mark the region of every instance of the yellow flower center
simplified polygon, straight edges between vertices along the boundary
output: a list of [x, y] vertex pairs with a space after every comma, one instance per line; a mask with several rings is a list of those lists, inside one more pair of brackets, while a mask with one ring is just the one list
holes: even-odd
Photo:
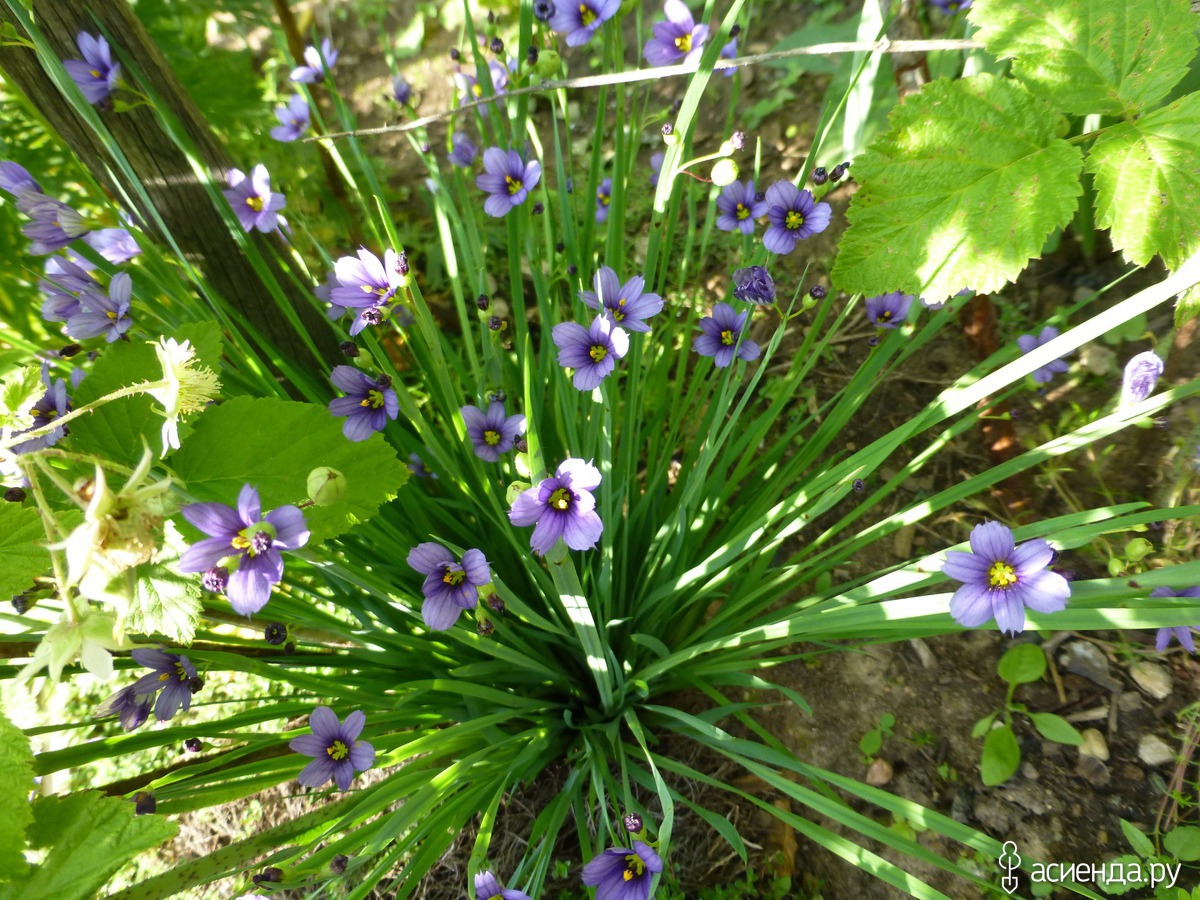
[[106, 316], [112, 320], [116, 320], [118, 317], [118, 313], [114, 311], [106, 311]]
[[453, 586], [457, 586], [461, 584], [465, 578], [465, 572], [446, 569], [443, 576], [443, 582], [448, 585]]
[[327, 753], [332, 760], [339, 761], [346, 759], [348, 755], [349, 750], [344, 742], [339, 739], [334, 741], [327, 749]]
[[262, 211], [264, 204], [263, 198], [256, 196], [251, 196], [246, 199], [246, 205], [256, 212]]
[[569, 508], [572, 495], [566, 488], [559, 488], [552, 493], [548, 505], [563, 512]]
[[1012, 567], [1003, 561], [997, 561], [992, 565], [988, 571], [988, 577], [989, 585], [993, 588], [1004, 589], [1008, 588], [1017, 582], [1017, 577]]
[[645, 872], [645, 864], [643, 860], [635, 854], [631, 854], [625, 857], [625, 867], [621, 877], [627, 882], [631, 881], [635, 878], [639, 878], [643, 876]]
[[688, 53], [692, 48], [692, 37], [691, 33], [679, 36], [675, 40], [675, 45], [682, 53]]
[[598, 191], [597, 196], [598, 202], [603, 206], [608, 206], [611, 200], [610, 196], [602, 191]]
[[739, 220], [743, 220], [749, 217], [750, 211], [744, 204], [739, 202], [736, 209], [736, 216]]
[[499, 432], [492, 430], [486, 430], [483, 435], [484, 442], [490, 446], [497, 446], [501, 439], [501, 435]]
[[477, 98], [482, 97], [483, 93], [482, 87], [477, 82], [471, 86], [471, 93]]
[[797, 211], [793, 210], [787, 213], [785, 217], [785, 227], [789, 230], [798, 230], [804, 223], [804, 218], [802, 214]]
[[579, 3], [579, 10], [581, 22], [584, 27], [590, 26], [594, 22], [597, 17], [595, 12], [585, 3]]
[[592, 360], [597, 363], [605, 359], [607, 355], [607, 349], [600, 345], [593, 345], [589, 351], [589, 355]]
[[99, 70], [96, 69], [92, 69], [88, 71], [90, 75], [95, 78], [100, 78], [101, 74]]
[[731, 330], [725, 330], [720, 333], [720, 338], [722, 343], [727, 346], [732, 346], [735, 341], [735, 336]]
[[886, 322], [890, 321], [893, 315], [892, 311], [885, 309], [877, 314], [876, 319], [880, 322]]
[[519, 179], [515, 179], [510, 176], [505, 176], [506, 183], [508, 192], [510, 195], [514, 195], [522, 189], [522, 183]]
[[378, 390], [369, 390], [366, 398], [361, 401], [360, 405], [365, 408], [369, 407], [371, 408], [378, 409], [384, 406], [384, 398], [382, 392]]

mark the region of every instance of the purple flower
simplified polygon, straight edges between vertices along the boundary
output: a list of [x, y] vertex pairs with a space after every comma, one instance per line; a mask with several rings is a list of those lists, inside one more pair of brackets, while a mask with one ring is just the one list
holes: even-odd
[[512, 448], [517, 437], [526, 432], [526, 419], [524, 415], [518, 414], [506, 418], [503, 402], [491, 401], [486, 414], [473, 405], [467, 405], [460, 409], [476, 456], [488, 462], [497, 462], [501, 455]]
[[664, 9], [668, 21], [653, 24], [653, 36], [645, 45], [642, 56], [651, 66], [661, 66], [693, 61], [699, 58], [708, 33], [708, 26], [695, 24], [692, 14], [682, 0], [665, 0]]
[[290, 75], [290, 81], [298, 83], [313, 83], [321, 81], [336, 62], [338, 57], [338, 51], [332, 48], [330, 39], [325, 38], [322, 42], [320, 53], [314, 46], [307, 47], [304, 52], [305, 65], [294, 68]]
[[79, 309], [66, 320], [66, 329], [69, 336], [77, 340], [84, 340], [104, 334], [107, 342], [111, 343], [121, 338], [131, 327], [132, 321], [128, 315], [131, 303], [131, 278], [124, 272], [113, 275], [108, 296], [93, 287], [86, 288], [77, 296]]
[[462, 168], [470, 168], [474, 163], [478, 154], [478, 147], [464, 134], [457, 132], [451, 138], [452, 149], [448, 156], [448, 160], [455, 166]]
[[302, 95], [296, 94], [291, 97], [286, 105], [275, 107], [275, 115], [281, 124], [271, 129], [270, 136], [276, 140], [283, 142], [292, 142], [301, 137], [310, 127], [310, 112], [308, 104]]
[[896, 328], [903, 324], [907, 316], [913, 300], [912, 296], [899, 292], [893, 292], [866, 299], [865, 312], [868, 319], [873, 325], [885, 328]]
[[651, 330], [644, 321], [663, 309], [663, 300], [658, 294], [643, 293], [645, 278], [641, 275], [634, 276], [621, 286], [614, 269], [603, 265], [595, 275], [593, 283], [595, 291], [581, 291], [579, 296], [588, 307], [602, 312], [615, 324], [630, 331], [646, 333]]
[[190, 504], [182, 508], [183, 517], [209, 537], [194, 544], [185, 551], [179, 561], [179, 570], [184, 573], [203, 572], [219, 564], [227, 568], [238, 567], [229, 576], [227, 594], [235, 611], [242, 615], [251, 616], [268, 603], [273, 585], [282, 579], [284, 565], [280, 550], [295, 550], [307, 543], [310, 533], [302, 513], [295, 505], [285, 505], [262, 516], [258, 491], [247, 483], [239, 493], [236, 509], [218, 502]]
[[1164, 361], [1151, 351], [1146, 351], [1132, 357], [1125, 366], [1120, 397], [1118, 405], [1123, 406], [1145, 400], [1153, 390], [1164, 369]]
[[353, 366], [341, 365], [334, 368], [330, 376], [333, 384], [348, 395], [330, 400], [329, 409], [332, 415], [346, 417], [342, 432], [350, 441], [362, 441], [385, 428], [388, 420], [396, 420], [399, 410], [398, 396], [391, 386], [391, 378], [385, 375], [374, 380]]
[[571, 47], [577, 47], [588, 43], [602, 24], [612, 18], [620, 8], [621, 0], [563, 0], [555, 5], [555, 11], [549, 21], [550, 27], [555, 31], [566, 35], [566, 44]]
[[559, 348], [558, 365], [575, 369], [573, 380], [575, 388], [582, 391], [595, 389], [614, 370], [616, 360], [624, 356], [629, 346], [628, 335], [607, 317], [599, 316], [594, 319], [590, 327], [586, 329], [577, 323], [561, 323], [552, 329], [553, 342]]
[[596, 887], [595, 900], [648, 900], [653, 876], [663, 870], [663, 862], [658, 853], [645, 842], [634, 840], [632, 850], [620, 847], [607, 849], [583, 867], [582, 880], [584, 885]]
[[155, 699], [155, 691], [140, 694], [130, 685], [118, 691], [105, 700], [93, 713], [93, 718], [102, 718], [112, 715], [118, 715], [122, 729], [127, 732], [135, 730], [143, 724], [149, 716]]
[[[733, 60], [737, 58], [738, 46], [738, 40], [735, 36], [725, 45], [722, 48], [719, 55], [719, 59], [728, 60]], [[732, 77], [736, 71], [736, 67], [732, 67], [722, 70], [725, 77]]]
[[[1026, 354], [1056, 338], [1059, 334], [1058, 330], [1051, 326], [1045, 326], [1038, 336], [1022, 335], [1017, 338], [1017, 344], [1022, 353]], [[1038, 384], [1045, 384], [1052, 380], [1054, 374], [1068, 371], [1068, 365], [1063, 359], [1057, 359], [1050, 362], [1034, 371], [1033, 378]]]
[[284, 195], [270, 191], [270, 175], [263, 164], [254, 166], [251, 177], [236, 169], [231, 169], [226, 178], [230, 189], [223, 192], [232, 207], [244, 230], [248, 232], [255, 228], [265, 233], [277, 230], [280, 219], [277, 213], [286, 203]]
[[[50, 425], [58, 418], [66, 414], [70, 408], [70, 400], [66, 392], [66, 385], [63, 379], [50, 380], [47, 369], [43, 367], [42, 380], [48, 389], [30, 410], [32, 422], [28, 432]], [[24, 453], [51, 447], [66, 435], [66, 427], [62, 426], [42, 435], [14, 445], [10, 448], [13, 453]], [[13, 436], [19, 436], [22, 432], [16, 432]]]
[[510, 522], [519, 527], [536, 525], [531, 538], [531, 549], [545, 556], [561, 537], [569, 548], [582, 551], [593, 548], [603, 532], [603, 524], [595, 510], [595, 500], [592, 492], [601, 482], [601, 474], [595, 466], [578, 458], [569, 458], [560, 464], [555, 474], [543, 480], [539, 485], [529, 488], [516, 498], [509, 512]]
[[427, 478], [438, 479], [437, 475], [429, 471], [419, 454], [415, 453], [410, 453], [409, 458], [410, 461], [407, 467], [414, 476], [418, 478]]
[[402, 75], [398, 74], [393, 76], [391, 84], [392, 90], [392, 95], [396, 102], [405, 106], [409, 105], [412, 98], [412, 87]]
[[42, 190], [38, 182], [19, 164], [9, 161], [0, 161], [0, 190], [3, 190], [19, 200], [30, 195], [42, 194]]
[[[385, 252], [383, 261], [365, 248], [360, 248], [356, 257], [349, 256], [338, 259], [335, 265], [335, 274], [339, 286], [331, 290], [329, 299], [337, 307], [353, 308], [365, 311], [375, 309], [382, 311], [391, 303], [397, 291], [408, 282], [408, 265], [406, 259], [389, 247]], [[352, 336], [358, 334], [370, 319], [361, 313], [349, 330]]]
[[38, 287], [46, 296], [41, 309], [43, 317], [48, 321], [66, 321], [81, 311], [79, 295], [82, 291], [94, 288], [96, 284], [88, 272], [95, 267], [89, 262], [72, 254], [69, 256], [55, 256], [48, 259], [45, 266], [46, 278], [38, 282]]
[[[459, 99], [463, 102], [482, 98], [484, 94], [483, 89], [474, 75], [462, 72], [455, 72], [454, 81], [460, 92]], [[496, 60], [490, 60], [487, 66], [492, 86], [492, 93], [497, 96], [505, 93], [509, 80], [510, 70]], [[510, 67], [515, 67], [515, 61], [510, 61]]]
[[941, 572], [963, 583], [951, 598], [950, 611], [954, 619], [963, 627], [977, 627], [994, 617], [1001, 631], [1013, 634], [1020, 633], [1024, 627], [1026, 606], [1043, 613], [1057, 612], [1065, 608], [1071, 590], [1065, 577], [1045, 569], [1054, 559], [1054, 552], [1046, 540], [1036, 539], [1015, 547], [1012, 531], [998, 522], [986, 522], [974, 527], [970, 537], [971, 552], [948, 551]]
[[476, 608], [478, 601], [478, 588], [491, 582], [491, 575], [487, 560], [479, 549], [470, 549], [463, 553], [461, 565], [449, 550], [435, 542], [425, 542], [412, 549], [407, 558], [408, 565], [416, 571], [426, 576], [422, 588], [425, 599], [422, 606], [422, 616], [426, 626], [437, 631], [446, 630], [453, 626], [463, 610]]
[[610, 201], [611, 203], [612, 183], [612, 178], [606, 178], [598, 185], [597, 192], [595, 216], [595, 221], [599, 223], [604, 222], [608, 219]]
[[800, 240], [821, 232], [828, 227], [831, 217], [831, 207], [825, 202], [816, 202], [809, 191], [798, 189], [792, 182], [780, 181], [770, 186], [766, 192], [766, 201], [770, 223], [763, 239], [764, 246], [771, 252], [783, 255], [791, 252]]
[[930, 0], [930, 2], [944, 13], [949, 14], [955, 14], [971, 7], [973, 0]]
[[[1195, 646], [1190, 626], [1179, 626], [1177, 627], [1166, 627], [1158, 629], [1156, 637], [1156, 650], [1162, 652], [1167, 649], [1173, 637], [1190, 653], [1195, 653]], [[1154, 588], [1151, 592], [1149, 597], [1156, 598], [1172, 597], [1189, 598], [1200, 598], [1200, 586], [1197, 586], [1178, 591], [1165, 587]]]
[[77, 46], [83, 56], [83, 60], [69, 60], [64, 62], [65, 69], [81, 90], [89, 103], [98, 104], [106, 100], [116, 88], [120, 73], [120, 65], [113, 62], [109, 46], [104, 37], [95, 37], [85, 32], [80, 32], [76, 39]]
[[129, 231], [123, 228], [116, 227], [101, 229], [84, 235], [84, 241], [110, 263], [120, 265], [139, 255], [142, 251]]
[[735, 355], [743, 360], [750, 361], [757, 359], [761, 352], [758, 344], [748, 339], [743, 339], [739, 342], [749, 315], [748, 309], [739, 314], [727, 303], [717, 303], [713, 308], [711, 316], [703, 317], [699, 322], [702, 333], [694, 342], [694, 350], [703, 356], [713, 357], [716, 368], [724, 368], [731, 364]]
[[309, 723], [312, 733], [294, 738], [289, 743], [289, 748], [298, 753], [315, 758], [299, 773], [298, 782], [305, 786], [318, 788], [332, 779], [342, 791], [349, 790], [355, 772], [369, 770], [375, 763], [375, 750], [370, 743], [358, 739], [365, 725], [365, 715], [360, 709], [350, 713], [342, 723], [329, 707], [317, 706], [310, 716]]
[[649, 182], [652, 187], [657, 187], [659, 180], [662, 166], [665, 159], [665, 153], [657, 152], [650, 156], [649, 163], [652, 173], [649, 178]]
[[23, 233], [33, 241], [28, 252], [37, 255], [53, 253], [64, 248], [89, 231], [80, 214], [65, 204], [54, 198], [38, 194], [26, 193], [17, 197], [17, 205], [31, 220], [22, 227]]
[[489, 900], [498, 896], [506, 900], [531, 900], [526, 894], [520, 891], [502, 888], [496, 876], [490, 871], [485, 871], [475, 876], [474, 881], [476, 896], [476, 900]]
[[529, 191], [537, 184], [541, 176], [541, 165], [536, 159], [524, 164], [516, 150], [505, 151], [497, 146], [485, 150], [483, 156], [485, 172], [477, 177], [476, 186], [488, 194], [484, 207], [486, 213], [494, 217], [503, 217], [516, 206], [524, 203]]
[[776, 296], [776, 290], [775, 285], [767, 269], [761, 266], [751, 266], [735, 270], [733, 274], [734, 289], [732, 294], [736, 299], [753, 304], [770, 304], [775, 302]]
[[769, 207], [766, 201], [756, 199], [755, 184], [753, 180], [743, 183], [735, 181], [725, 187], [718, 198], [716, 203], [719, 214], [716, 224], [718, 228], [724, 231], [739, 230], [748, 235], [753, 234], [756, 219], [768, 213]]
[[152, 669], [151, 673], [141, 676], [130, 688], [135, 696], [159, 692], [154, 707], [154, 715], [158, 721], [166, 721], [172, 718], [181, 707], [185, 712], [189, 709], [192, 696], [202, 685], [195, 668], [186, 656], [149, 648], [139, 648], [131, 651], [131, 656], [139, 665]]

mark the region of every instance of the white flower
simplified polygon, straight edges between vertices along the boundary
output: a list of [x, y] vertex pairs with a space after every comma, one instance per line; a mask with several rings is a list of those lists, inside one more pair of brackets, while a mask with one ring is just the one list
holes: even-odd
[[172, 448], [179, 449], [178, 422], [182, 416], [203, 410], [209, 401], [215, 398], [220, 388], [220, 382], [215, 372], [208, 368], [195, 365], [195, 351], [186, 339], [181, 345], [173, 338], [162, 337], [154, 347], [164, 374], [162, 386], [151, 388], [148, 392], [162, 404], [166, 418], [162, 430], [163, 447], [162, 456], [166, 455]]
[[125, 649], [130, 646], [123, 634], [116, 632], [116, 615], [110, 612], [87, 609], [79, 620], [73, 622], [66, 618], [46, 632], [30, 663], [18, 674], [18, 682], [26, 681], [45, 669], [54, 682], [61, 680], [63, 668], [78, 657], [86, 670], [102, 680], [110, 679], [113, 669], [112, 658], [109, 651]]

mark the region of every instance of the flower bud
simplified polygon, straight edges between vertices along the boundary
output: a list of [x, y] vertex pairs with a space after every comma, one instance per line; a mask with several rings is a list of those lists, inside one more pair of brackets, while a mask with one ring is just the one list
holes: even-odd
[[736, 163], [732, 159], [726, 158], [717, 161], [714, 165], [711, 174], [711, 180], [713, 184], [719, 187], [724, 187], [732, 183], [737, 180], [739, 173], [739, 169]]
[[829, 175], [824, 167], [816, 167], [811, 174], [811, 179], [814, 185], [820, 186], [825, 184], [829, 179]]
[[147, 791], [139, 792], [134, 795], [135, 809], [135, 815], [142, 815], [153, 814], [156, 810], [157, 805], [155, 797], [153, 793]]
[[287, 626], [278, 622], [268, 622], [264, 629], [264, 639], [269, 645], [276, 646], [283, 644], [287, 640], [288, 634]]
[[359, 357], [360, 351], [357, 345], [354, 341], [348, 340], [341, 343], [339, 348], [344, 355], [349, 358], [354, 358]]
[[344, 873], [350, 858], [343, 854], [337, 854], [330, 862], [329, 867], [332, 872], [339, 875]]
[[531, 45], [528, 49], [526, 59], [528, 65], [532, 66], [536, 66], [539, 56], [539, 52], [536, 46]]
[[814, 300], [819, 300], [823, 299], [827, 296], [827, 292], [826, 288], [818, 284], [810, 288], [809, 293]]
[[491, 52], [497, 55], [503, 54], [504, 48], [504, 44], [501, 38], [497, 37], [492, 38], [489, 45]]
[[479, 635], [485, 637], [491, 636], [495, 630], [494, 624], [488, 619], [481, 618], [477, 622], [476, 628]]
[[490, 305], [490, 299], [488, 295], [480, 293], [476, 300], [476, 306], [481, 311], [485, 311], [489, 309]]
[[199, 752], [202, 748], [202, 743], [200, 739], [196, 738], [189, 738], [185, 740], [184, 745], [186, 751], [192, 753]]
[[644, 823], [642, 817], [635, 813], [631, 813], [624, 816], [623, 823], [626, 831], [631, 834], [637, 834], [644, 830]]
[[201, 580], [201, 584], [203, 589], [211, 593], [217, 594], [222, 593], [226, 590], [229, 578], [229, 573], [226, 568], [219, 566], [214, 566], [204, 572]]
[[674, 133], [674, 123], [668, 122], [662, 126], [661, 133], [665, 143], [672, 145], [679, 143], [680, 137]]
[[306, 482], [308, 497], [318, 506], [330, 506], [340, 501], [345, 495], [348, 485], [347, 480], [343, 473], [330, 467], [325, 466], [314, 469], [310, 472]]
[[1131, 358], [1124, 369], [1122, 386], [1118, 406], [1124, 406], [1145, 400], [1153, 390], [1164, 369], [1164, 361], [1151, 351], [1146, 351]]
[[4, 501], [14, 503], [20, 503], [24, 501], [27, 495], [25, 490], [19, 487], [12, 487], [5, 490], [4, 495]]
[[457, 61], [461, 58], [461, 54], [458, 48], [451, 48], [449, 52], [450, 57], [453, 61]]
[[830, 171], [829, 176], [831, 181], [836, 182], [840, 180], [845, 174], [850, 165], [850, 162], [844, 162], [837, 165]]
[[545, 79], [552, 79], [560, 72], [561, 66], [561, 60], [560, 56], [556, 50], [548, 48], [540, 51], [538, 57], [535, 69], [536, 74]]

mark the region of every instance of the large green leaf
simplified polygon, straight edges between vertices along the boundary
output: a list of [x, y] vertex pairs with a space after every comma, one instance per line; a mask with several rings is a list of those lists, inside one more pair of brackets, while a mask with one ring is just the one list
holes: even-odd
[[134, 586], [134, 598], [127, 623], [129, 630], [144, 634], [161, 634], [180, 644], [190, 644], [194, 636], [196, 622], [201, 610], [200, 592], [194, 576], [183, 577], [160, 565], [143, 565], [127, 573]]
[[841, 244], [832, 279], [841, 290], [872, 295], [899, 290], [941, 301], [967, 286], [981, 292], [995, 291], [1017, 276], [1053, 231], [1071, 221], [1081, 189], [1078, 177], [1082, 162], [1080, 151], [1062, 139], [1068, 122], [1017, 84], [984, 74], [961, 80], [931, 82], [891, 113], [890, 127], [854, 165], [862, 187], [854, 197], [847, 215], [850, 227]]
[[0, 568], [0, 601], [5, 601], [32, 586], [34, 578], [45, 573], [50, 565], [50, 553], [45, 549], [46, 535], [38, 514], [33, 507], [14, 503], [0, 503], [0, 559], [4, 560]]
[[[156, 452], [161, 446], [162, 415], [156, 411], [156, 402], [147, 395], [136, 395], [104, 404], [92, 413], [70, 423], [70, 449], [92, 454], [131, 466], [135, 466], [142, 456], [142, 439]], [[117, 343], [106, 349], [74, 394], [71, 405], [78, 408], [120, 388], [140, 382], [161, 379], [163, 374], [152, 344], [141, 341]], [[172, 336], [181, 341], [189, 339], [196, 350], [198, 363], [217, 370], [221, 353], [220, 329], [214, 322], [202, 322], [179, 327]], [[181, 435], [187, 430], [181, 426]]]
[[243, 483], [258, 487], [264, 511], [280, 505], [296, 503], [306, 498], [306, 481], [310, 470], [322, 466], [334, 467], [347, 477], [347, 491], [342, 499], [330, 506], [306, 508], [305, 515], [312, 533], [310, 545], [341, 533], [374, 514], [379, 505], [392, 498], [409, 476], [408, 468], [397, 459], [393, 448], [379, 435], [362, 442], [351, 442], [342, 434], [342, 422], [322, 407], [272, 398], [254, 399], [241, 396], [209, 410], [197, 422], [194, 432], [172, 459], [177, 473], [197, 499], [234, 504]]
[[25, 842], [25, 830], [34, 818], [28, 797], [34, 786], [33, 757], [28, 738], [0, 712], [0, 774], [0, 836], [0, 881], [26, 871], [27, 865], [21, 850]]
[[980, 28], [977, 36], [997, 57], [1014, 59], [1014, 72], [1035, 93], [1066, 113], [1131, 115], [1162, 99], [1182, 79], [1197, 48], [1197, 19], [1184, 0], [976, 0], [968, 16]]
[[1110, 229], [1112, 243], [1129, 261], [1144, 267], [1158, 253], [1171, 270], [1200, 249], [1200, 94], [1193, 93], [1136, 120], [1118, 123], [1098, 138], [1088, 155], [1086, 168], [1095, 175], [1097, 224]]
[[177, 832], [175, 824], [160, 816], [135, 816], [132, 802], [94, 792], [84, 792], [60, 796], [41, 797], [33, 805], [34, 824], [29, 831], [29, 843], [36, 848], [50, 848], [44, 861], [30, 872], [28, 877], [12, 884], [3, 895], [8, 900], [81, 900], [93, 897], [112, 874], [137, 853], [156, 847]]

